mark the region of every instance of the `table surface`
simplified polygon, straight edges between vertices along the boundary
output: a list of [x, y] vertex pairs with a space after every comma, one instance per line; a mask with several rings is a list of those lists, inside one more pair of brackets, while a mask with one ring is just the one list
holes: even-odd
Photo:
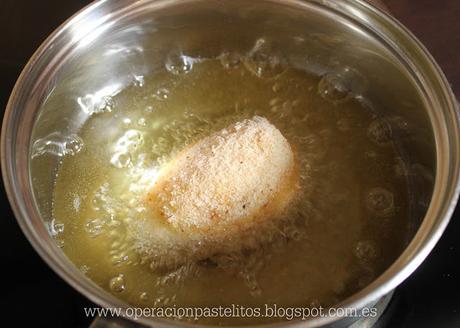
[[[8, 205], [4, 191], [0, 187], [0, 202], [3, 217], [0, 221], [0, 230], [2, 234], [0, 241], [0, 260], [2, 271], [0, 306], [3, 314], [15, 318], [18, 326], [51, 327], [87, 327], [90, 320], [84, 317], [83, 308], [92, 304], [65, 283], [41, 260], [26, 240], [19, 229]], [[460, 327], [460, 236], [460, 210], [457, 209], [446, 231], [432, 253], [416, 272], [399, 287], [383, 321], [379, 322], [379, 327]], [[10, 92], [23, 66], [34, 51], [49, 33], [68, 17], [90, 1], [84, 0], [0, 0], [0, 25], [2, 33], [0, 40], [0, 107], [3, 112]], [[443, 69], [456, 95], [460, 97], [460, 0], [383, 0], [393, 15], [409, 28], [426, 46]]]

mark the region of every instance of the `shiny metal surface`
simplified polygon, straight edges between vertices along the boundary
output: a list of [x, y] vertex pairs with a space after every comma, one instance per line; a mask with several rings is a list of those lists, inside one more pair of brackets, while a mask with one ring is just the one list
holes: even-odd
[[[75, 133], [103, 98], [116, 93], [137, 78], [155, 71], [172, 50], [210, 58], [223, 50], [245, 51], [261, 34], [276, 41], [277, 49], [285, 54], [293, 66], [320, 74], [348, 66], [367, 79], [363, 97], [384, 104], [388, 114], [402, 115], [409, 121], [414, 137], [404, 146], [409, 152], [409, 157], [424, 168], [426, 175], [435, 174], [433, 193], [423, 195], [418, 185], [427, 183], [423, 177], [414, 177], [414, 203], [413, 218], [413, 233], [406, 249], [397, 261], [369, 286], [343, 302], [340, 306], [360, 308], [372, 304], [392, 290], [417, 268], [433, 247], [446, 227], [459, 193], [459, 122], [457, 105], [447, 82], [433, 59], [414, 37], [389, 16], [362, 1], [330, 0], [262, 0], [258, 1], [228, 0], [155, 0], [147, 1], [101, 0], [86, 8], [65, 23], [42, 44], [23, 71], [10, 98], [2, 129], [2, 162], [3, 176], [11, 204], [22, 229], [37, 251], [51, 267], [75, 288], [100, 305], [107, 307], [126, 307], [123, 303], [94, 284], [73, 266], [54, 243], [44, 223], [50, 218], [52, 175], [60, 158], [49, 157], [30, 163], [31, 145], [35, 140], [56, 131], [66, 134]], [[323, 325], [346, 326], [350, 321], [327, 317], [300, 322], [290, 322], [281, 325], [312, 327]], [[157, 320], [155, 327], [174, 326], [169, 321]], [[405, 99], [414, 106], [401, 106]], [[153, 323], [147, 319], [140, 319], [145, 324]]]

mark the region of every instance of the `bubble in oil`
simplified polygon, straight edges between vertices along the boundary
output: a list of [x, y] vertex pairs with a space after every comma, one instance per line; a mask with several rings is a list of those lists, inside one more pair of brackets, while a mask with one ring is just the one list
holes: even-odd
[[63, 239], [60, 239], [56, 238], [55, 241], [56, 246], [60, 248], [63, 248], [65, 243]]
[[89, 94], [82, 97], [78, 97], [77, 102], [80, 107], [86, 114], [90, 115], [102, 113], [112, 112], [114, 108], [114, 102], [112, 96], [105, 96], [101, 97], [97, 95]]
[[110, 249], [109, 253], [111, 261], [113, 265], [117, 265], [126, 262], [131, 262], [136, 260], [135, 254], [131, 252], [129, 241], [129, 238], [126, 238], [126, 232], [121, 231], [116, 229], [109, 230], [108, 235], [111, 241]]
[[[114, 240], [111, 244], [110, 246], [112, 250], [115, 250], [122, 249], [123, 247], [123, 240]], [[113, 254], [115, 254], [115, 251], [113, 251], [112, 255]]]
[[191, 57], [184, 55], [180, 53], [171, 53], [167, 58], [165, 64], [165, 69], [172, 74], [177, 75], [186, 74], [190, 72], [192, 70], [195, 59]]
[[111, 259], [112, 264], [116, 266], [121, 264], [124, 263], [128, 263], [129, 261], [129, 256], [126, 254], [122, 252], [123, 253], [112, 255], [110, 261]]
[[142, 133], [138, 130], [130, 129], [124, 133], [122, 137], [121, 137], [116, 141], [114, 149], [118, 152], [126, 152], [131, 151], [136, 149], [141, 145], [143, 144], [144, 140]]
[[379, 253], [378, 247], [376, 243], [374, 241], [370, 240], [362, 240], [357, 243], [355, 247], [354, 252], [355, 256], [360, 260], [364, 262], [370, 262], [374, 260], [378, 257]]
[[393, 135], [397, 135], [399, 137], [406, 137], [410, 135], [411, 134], [410, 129], [411, 131], [409, 124], [406, 119], [400, 116], [394, 116], [390, 118], [389, 117], [389, 122], [392, 132]]
[[144, 141], [142, 133], [140, 131], [132, 129], [125, 132], [115, 143], [114, 152], [110, 160], [110, 162], [114, 167], [119, 168], [125, 168], [131, 166], [132, 162], [132, 158], [133, 152], [137, 150], [143, 143]]
[[48, 224], [48, 229], [51, 236], [54, 240], [57, 247], [62, 248], [64, 245], [64, 239], [62, 239], [60, 235], [64, 232], [65, 227], [64, 223], [62, 223], [53, 218]]
[[326, 73], [320, 80], [318, 84], [318, 92], [322, 98], [335, 104], [342, 103], [350, 99], [351, 97], [351, 91], [344, 81], [341, 78], [339, 74], [333, 73]]
[[294, 225], [290, 225], [283, 229], [283, 232], [286, 238], [290, 240], [299, 241], [305, 238], [305, 233], [298, 227]]
[[238, 53], [232, 52], [224, 52], [218, 57], [223, 68], [228, 70], [229, 69], [237, 68], [240, 65], [241, 61], [241, 57]]
[[101, 113], [111, 112], [114, 108], [114, 103], [113, 98], [109, 96], [104, 96], [98, 106], [97, 111], [99, 113], [103, 112]]
[[346, 101], [353, 97], [359, 99], [363, 99], [363, 95], [367, 89], [368, 85], [368, 80], [358, 71], [350, 67], [342, 65], [338, 62], [338, 66], [332, 71], [324, 75], [319, 82], [318, 87], [319, 94], [325, 99], [335, 104], [341, 103]]
[[80, 268], [80, 270], [83, 274], [87, 274], [89, 272], [90, 268], [86, 265], [81, 265], [83, 266], [80, 266], [79, 270]]
[[133, 76], [134, 80], [134, 85], [138, 87], [143, 87], [145, 83], [145, 81], [144, 76], [140, 75], [135, 75]]
[[254, 46], [247, 56], [244, 60], [244, 65], [250, 72], [258, 77], [263, 78], [273, 78], [283, 73], [287, 68], [287, 60], [281, 55], [275, 54], [270, 43], [263, 38], [259, 38], [256, 42]]
[[159, 295], [161, 296], [156, 297], [154, 301], [154, 307], [165, 306], [172, 304], [174, 304], [174, 303], [176, 299], [176, 295], [169, 296], [163, 295]]
[[102, 234], [104, 230], [105, 222], [105, 220], [100, 218], [90, 219], [84, 226], [85, 231], [89, 234], [90, 237], [94, 238]]
[[77, 194], [73, 199], [72, 204], [75, 211], [78, 212], [80, 210], [81, 200], [79, 196]]
[[146, 119], [142, 117], [138, 119], [137, 124], [140, 126], [144, 126], [142, 127], [146, 126]]
[[142, 292], [139, 297], [142, 302], [148, 302], [150, 298], [148, 293], [146, 292]]
[[92, 207], [95, 211], [106, 210], [109, 203], [109, 202], [107, 194], [109, 190], [109, 184], [107, 183], [103, 183], [96, 191], [92, 199], [91, 204], [92, 202]]
[[282, 103], [282, 99], [281, 99], [277, 97], [273, 98], [269, 101], [269, 106], [272, 107], [280, 105]]
[[375, 119], [377, 120], [372, 121], [368, 128], [368, 129], [367, 133], [369, 138], [375, 143], [379, 145], [385, 145], [391, 142], [392, 138], [392, 129], [390, 125], [386, 120], [382, 118]]
[[114, 167], [119, 168], [125, 168], [131, 165], [131, 156], [129, 153], [125, 152], [118, 152], [114, 154], [113, 154], [110, 160], [110, 162]]
[[123, 274], [119, 274], [119, 275], [115, 277], [110, 280], [109, 285], [110, 288], [113, 292], [120, 293], [124, 291], [126, 287], [125, 282], [124, 276]]
[[160, 88], [158, 88], [151, 96], [156, 99], [162, 101], [168, 99], [169, 97], [170, 92], [169, 89], [162, 87]]
[[59, 157], [67, 156], [67, 155], [71, 156], [76, 154], [80, 152], [84, 147], [84, 143], [82, 139], [78, 136], [74, 134], [68, 135], [64, 135], [59, 132], [54, 132], [43, 138], [37, 139], [34, 143], [32, 147], [32, 153], [31, 157], [32, 159], [42, 155], [47, 154]]
[[277, 113], [278, 118], [280, 118], [289, 117], [291, 114], [295, 106], [293, 105], [293, 101], [289, 100], [287, 100], [272, 106], [271, 105], [270, 111], [274, 113]]
[[368, 209], [376, 215], [381, 217], [385, 217], [392, 216], [395, 211], [394, 202], [394, 198], [393, 193], [381, 187], [377, 187], [370, 190], [366, 197], [366, 204]]
[[82, 139], [77, 136], [73, 136], [69, 138], [68, 138], [66, 142], [65, 143], [65, 153], [73, 155], [81, 151], [82, 147], [83, 147], [83, 143]]
[[64, 223], [61, 222], [56, 220], [54, 217], [49, 224], [49, 231], [51, 236], [56, 236], [64, 232], [65, 227]]

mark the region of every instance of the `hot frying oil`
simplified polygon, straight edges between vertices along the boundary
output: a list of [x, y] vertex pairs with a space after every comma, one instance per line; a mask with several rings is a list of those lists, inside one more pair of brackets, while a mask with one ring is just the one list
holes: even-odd
[[[259, 57], [243, 58], [230, 54], [223, 54], [217, 59], [195, 60], [185, 57], [167, 62], [164, 69], [142, 78], [113, 97], [104, 100], [104, 106], [92, 114], [79, 133], [77, 142], [78, 150], [63, 158], [55, 181], [52, 228], [64, 252], [89, 278], [114, 295], [132, 305], [141, 307], [180, 306], [228, 306], [235, 304], [250, 307], [263, 307], [265, 303], [281, 306], [331, 306], [367, 285], [393, 262], [403, 247], [408, 215], [407, 183], [401, 158], [386, 121], [378, 116], [370, 106], [336, 83], [337, 76], [327, 74], [320, 77], [289, 67], [278, 61], [262, 62]], [[142, 195], [153, 185], [157, 171], [186, 146], [233, 123], [255, 115], [264, 117], [277, 127], [295, 150], [300, 172], [300, 199], [292, 210], [293, 224], [281, 231], [272, 242], [250, 251], [224, 255], [216, 261], [210, 259], [197, 262], [188, 262], [161, 270], [152, 258], [138, 250], [129, 230], [129, 223], [149, 214], [143, 206]], [[200, 318], [202, 323], [249, 323], [281, 320], [276, 318]]]

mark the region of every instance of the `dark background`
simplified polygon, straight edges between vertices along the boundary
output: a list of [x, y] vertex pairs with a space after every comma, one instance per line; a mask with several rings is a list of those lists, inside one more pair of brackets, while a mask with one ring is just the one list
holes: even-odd
[[[3, 188], [0, 188], [0, 203], [2, 207], [0, 223], [0, 312], [4, 317], [15, 318], [15, 326], [54, 327], [87, 327], [91, 321], [84, 316], [83, 307], [92, 304], [61, 280], [39, 257], [22, 234], [9, 207]], [[460, 327], [460, 210], [457, 209], [445, 233], [431, 254], [418, 270], [396, 290], [395, 296], [391, 304], [379, 326], [395, 328], [404, 327]], [[0, 110], [2, 116], [10, 92], [22, 68], [37, 47], [58, 25], [90, 1], [86, 0], [0, 0]], [[383, 0], [393, 15], [406, 25], [427, 47], [443, 69], [449, 80], [456, 95], [460, 97], [460, 0]]]

